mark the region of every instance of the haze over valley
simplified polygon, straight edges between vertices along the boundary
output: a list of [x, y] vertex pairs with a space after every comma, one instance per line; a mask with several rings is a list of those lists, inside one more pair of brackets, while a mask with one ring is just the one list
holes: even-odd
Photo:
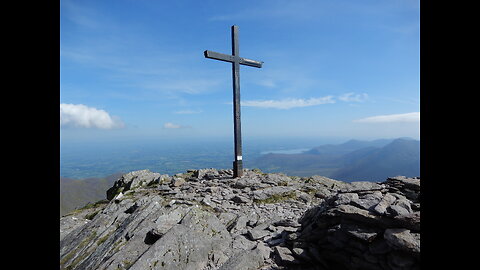
[[[78, 144], [65, 145], [61, 149], [60, 210], [61, 216], [79, 207], [104, 199], [106, 190], [123, 174], [131, 171], [147, 169], [153, 172], [172, 175], [192, 169], [212, 168], [221, 169], [232, 169], [233, 144], [229, 139], [221, 140], [206, 140], [190, 143], [186, 141], [179, 143], [147, 141], [142, 143]], [[289, 176], [305, 176], [320, 175], [347, 182], [356, 181], [383, 181], [388, 177], [398, 175], [413, 177], [420, 176], [420, 141], [409, 138], [366, 140], [331, 139], [314, 139], [292, 140], [286, 139], [264, 140], [245, 140], [244, 149], [244, 167], [250, 169], [257, 168], [266, 173], [275, 172], [283, 173]]]

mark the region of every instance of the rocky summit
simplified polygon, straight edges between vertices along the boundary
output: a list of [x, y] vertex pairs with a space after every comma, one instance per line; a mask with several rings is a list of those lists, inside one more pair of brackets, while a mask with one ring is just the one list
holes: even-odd
[[60, 269], [187, 269], [202, 270], [219, 269], [224, 270], [327, 269], [420, 269], [420, 178], [392, 177], [383, 182], [343, 182], [320, 176], [304, 177], [290, 177], [283, 174], [265, 174], [258, 170], [244, 170], [243, 177], [233, 179], [231, 170], [201, 169], [171, 176], [145, 170], [131, 172], [120, 177], [107, 192], [106, 199], [86, 206], [60, 218]]

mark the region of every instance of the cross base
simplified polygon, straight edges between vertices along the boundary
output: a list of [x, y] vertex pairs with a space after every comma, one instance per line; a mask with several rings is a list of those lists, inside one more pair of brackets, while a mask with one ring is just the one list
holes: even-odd
[[235, 178], [243, 176], [243, 164], [242, 160], [238, 160], [233, 162], [233, 178]]

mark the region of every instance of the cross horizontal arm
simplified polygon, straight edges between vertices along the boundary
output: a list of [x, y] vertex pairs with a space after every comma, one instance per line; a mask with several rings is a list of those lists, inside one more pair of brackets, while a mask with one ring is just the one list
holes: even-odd
[[240, 64], [254, 67], [259, 68], [261, 68], [262, 67], [263, 61], [258, 61], [244, 58], [240, 58]]
[[235, 56], [231, 55], [228, 55], [211, 51], [205, 50], [204, 53], [204, 57], [214, 59], [227, 62], [234, 62], [235, 60]]
[[[215, 52], [207, 50], [204, 51], [204, 57], [209, 58], [232, 63], [235, 62], [235, 56]], [[238, 57], [239, 61], [239, 64], [244, 65], [250, 66], [258, 68], [261, 68], [263, 63], [262, 61], [258, 61], [244, 58]]]

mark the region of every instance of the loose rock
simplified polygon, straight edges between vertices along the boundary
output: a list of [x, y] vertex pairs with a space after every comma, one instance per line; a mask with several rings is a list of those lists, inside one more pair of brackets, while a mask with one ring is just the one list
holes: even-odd
[[356, 182], [348, 183], [320, 176], [304, 177], [291, 177], [281, 174], [267, 174], [252, 170], [245, 170], [243, 177], [234, 179], [232, 170], [203, 169], [189, 171], [171, 177], [146, 170], [132, 172], [121, 176], [107, 192], [107, 201], [77, 211], [60, 219], [60, 269], [103, 269], [107, 270], [126, 269], [249, 269], [254, 270], [295, 269], [419, 269], [420, 241], [420, 179], [395, 176], [381, 183], [369, 182]]

